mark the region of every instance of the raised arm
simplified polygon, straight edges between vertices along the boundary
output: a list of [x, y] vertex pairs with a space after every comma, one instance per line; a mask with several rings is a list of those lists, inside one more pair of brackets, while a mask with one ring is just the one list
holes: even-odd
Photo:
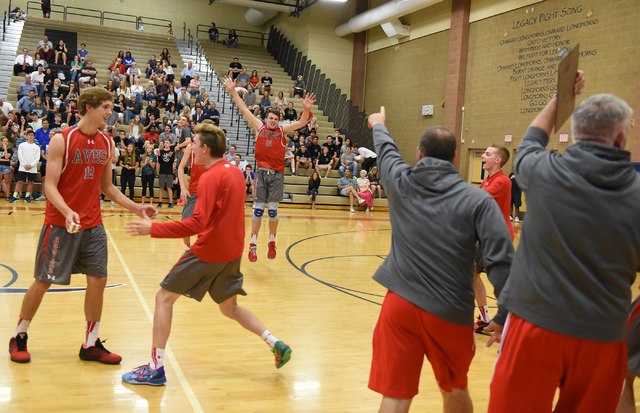
[[308, 93], [301, 100], [303, 107], [303, 111], [299, 120], [291, 124], [281, 126], [285, 134], [291, 131], [299, 129], [306, 125], [307, 121], [308, 121], [310, 109], [313, 103], [316, 101], [314, 93]]
[[238, 107], [241, 112], [245, 117], [251, 125], [253, 127], [258, 131], [262, 126], [262, 122], [256, 118], [248, 108], [244, 101], [243, 101], [235, 90], [235, 83], [231, 76], [224, 76], [223, 81], [234, 101]]

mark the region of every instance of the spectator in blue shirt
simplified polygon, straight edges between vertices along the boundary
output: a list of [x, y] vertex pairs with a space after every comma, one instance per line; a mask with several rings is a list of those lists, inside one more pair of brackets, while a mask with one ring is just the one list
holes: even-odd
[[186, 67], [182, 70], [181, 75], [182, 76], [181, 81], [181, 86], [184, 88], [190, 87], [189, 86], [191, 79], [195, 77], [196, 70], [192, 67], [192, 62], [188, 62]]
[[25, 74], [25, 81], [21, 83], [20, 84], [16, 90], [17, 96], [19, 100], [24, 96], [28, 94], [30, 90], [33, 90], [37, 95], [37, 88], [35, 84], [31, 82], [31, 77], [28, 73], [26, 76]]
[[35, 138], [39, 142], [40, 146], [44, 146], [48, 145], [49, 141], [50, 132], [48, 118], [47, 120], [46, 118], [42, 120], [42, 127], [36, 130], [35, 133]]
[[220, 113], [219, 112], [216, 108], [216, 104], [215, 103], [211, 103], [210, 107], [208, 108], [206, 112], [206, 116], [213, 121], [216, 126], [219, 126], [220, 117]]
[[25, 116], [31, 112], [31, 110], [35, 103], [36, 91], [35, 89], [28, 91], [28, 95], [23, 97], [17, 102], [16, 107], [18, 111], [19, 111], [21, 115]]
[[77, 53], [79, 57], [81, 62], [84, 64], [87, 58], [89, 52], [88, 51], [86, 48], [86, 44], [82, 43], [80, 48]]

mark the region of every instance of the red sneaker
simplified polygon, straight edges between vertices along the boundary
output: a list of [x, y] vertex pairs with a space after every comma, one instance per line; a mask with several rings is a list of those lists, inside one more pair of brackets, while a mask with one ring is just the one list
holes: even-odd
[[257, 255], [256, 253], [257, 245], [252, 243], [251, 245], [250, 243], [250, 250], [249, 248], [248, 258], [250, 262], [256, 262], [257, 260]]
[[97, 361], [106, 364], [118, 364], [122, 361], [122, 357], [116, 354], [109, 352], [102, 344], [102, 343], [98, 337], [94, 346], [86, 348], [82, 344], [79, 355], [80, 359], [88, 361]]
[[276, 258], [276, 250], [275, 241], [272, 241], [268, 243], [268, 254], [267, 258], [272, 260]]
[[178, 206], [182, 206], [184, 205], [182, 199], [180, 198], [177, 203], [176, 205]]
[[30, 355], [27, 349], [27, 342], [28, 336], [26, 332], [24, 333], [20, 333], [15, 337], [10, 339], [9, 348], [10, 357], [13, 362], [22, 363], [28, 363], [30, 360]]

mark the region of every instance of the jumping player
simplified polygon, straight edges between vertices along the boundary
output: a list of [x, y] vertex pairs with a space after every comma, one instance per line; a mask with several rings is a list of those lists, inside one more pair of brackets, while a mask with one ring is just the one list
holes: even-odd
[[[197, 190], [199, 177], [205, 170], [203, 164], [196, 164], [195, 159], [195, 154], [192, 149], [193, 145], [193, 141], [185, 147], [184, 154], [177, 169], [178, 177], [181, 188], [181, 200], [183, 201], [182, 220], [188, 219], [192, 216], [195, 206], [197, 195]], [[185, 169], [190, 165], [190, 178], [187, 186], [186, 180]], [[187, 251], [190, 247], [190, 237], [185, 237], [183, 240]], [[214, 125], [213, 121], [209, 120], [204, 120], [203, 123], [207, 122]]]
[[280, 112], [274, 109], [268, 109], [264, 124], [254, 116], [235, 90], [235, 84], [233, 79], [228, 76], [222, 79], [239, 109], [248, 121], [258, 132], [256, 137], [255, 158], [257, 162], [256, 179], [256, 196], [252, 224], [250, 246], [248, 257], [251, 262], [257, 261], [257, 239], [265, 206], [268, 208], [269, 221], [269, 228], [268, 259], [275, 259], [276, 255], [275, 239], [278, 225], [278, 219], [277, 210], [279, 203], [283, 199], [284, 181], [284, 157], [287, 149], [286, 134], [305, 126], [309, 117], [310, 109], [315, 100], [314, 94], [307, 94], [301, 101], [303, 109], [300, 119], [294, 123], [278, 126]]
[[186, 251], [161, 284], [161, 288], [156, 297], [151, 362], [123, 375], [123, 381], [133, 384], [161, 385], [166, 382], [163, 365], [164, 351], [170, 334], [173, 304], [182, 295], [201, 301], [207, 292], [219, 306], [222, 314], [236, 321], [245, 328], [259, 336], [268, 343], [276, 357], [276, 367], [280, 368], [290, 360], [292, 350], [270, 333], [256, 315], [249, 310], [238, 306], [236, 295], [247, 295], [242, 287], [243, 281], [240, 265], [244, 245], [245, 229], [244, 207], [245, 193], [244, 177], [241, 171], [223, 159], [226, 147], [226, 137], [221, 129], [211, 124], [201, 123], [195, 127], [194, 143], [191, 147], [196, 165], [202, 165], [205, 170], [199, 177], [198, 198], [192, 217], [182, 221], [158, 224], [146, 218], [142, 221], [127, 223], [126, 228], [131, 235], [150, 235], [155, 238], [176, 238], [199, 234], [190, 250]]
[[[514, 231], [509, 216], [511, 189], [511, 180], [503, 173], [502, 168], [510, 158], [507, 148], [490, 145], [482, 156], [483, 164], [483, 169], [487, 172], [488, 176], [483, 181], [481, 188], [491, 194], [498, 204], [509, 230], [513, 242], [514, 237]], [[481, 333], [489, 324], [491, 320], [488, 309], [487, 300], [486, 289], [482, 280], [479, 276], [479, 273], [484, 271], [482, 255], [482, 246], [478, 243], [478, 252], [476, 258], [476, 270], [474, 280], [474, 287], [476, 300], [479, 311], [479, 315], [474, 328], [477, 333]]]
[[79, 112], [83, 117], [75, 126], [64, 130], [53, 137], [49, 145], [46, 188], [47, 200], [45, 219], [38, 244], [34, 274], [35, 280], [24, 297], [17, 328], [9, 344], [11, 361], [25, 363], [30, 361], [30, 355], [27, 349], [27, 330], [45, 294], [52, 284], [69, 285], [71, 274], [80, 273], [86, 274], [87, 286], [85, 297], [86, 335], [79, 354], [80, 358], [114, 365], [121, 361], [121, 357], [106, 350], [98, 338], [103, 302], [103, 294], [107, 280], [107, 239], [102, 222], [99, 199], [100, 191], [115, 202], [140, 216], [156, 217], [156, 210], [150, 205], [141, 206], [129, 200], [112, 183], [111, 159], [116, 147], [110, 136], [100, 131], [113, 111], [112, 95], [103, 88], [90, 88], [83, 92], [79, 99]]

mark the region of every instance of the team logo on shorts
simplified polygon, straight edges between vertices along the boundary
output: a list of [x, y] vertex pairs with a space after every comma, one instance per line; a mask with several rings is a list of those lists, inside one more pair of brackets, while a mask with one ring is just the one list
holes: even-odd
[[47, 275], [48, 279], [52, 279], [55, 280], [55, 276], [49, 275], [54, 272], [55, 259], [57, 254], [59, 243], [59, 237], [55, 237], [52, 250], [52, 253]]
[[54, 280], [54, 282], [56, 277], [54, 275], [48, 274], [47, 274], [47, 279]]

